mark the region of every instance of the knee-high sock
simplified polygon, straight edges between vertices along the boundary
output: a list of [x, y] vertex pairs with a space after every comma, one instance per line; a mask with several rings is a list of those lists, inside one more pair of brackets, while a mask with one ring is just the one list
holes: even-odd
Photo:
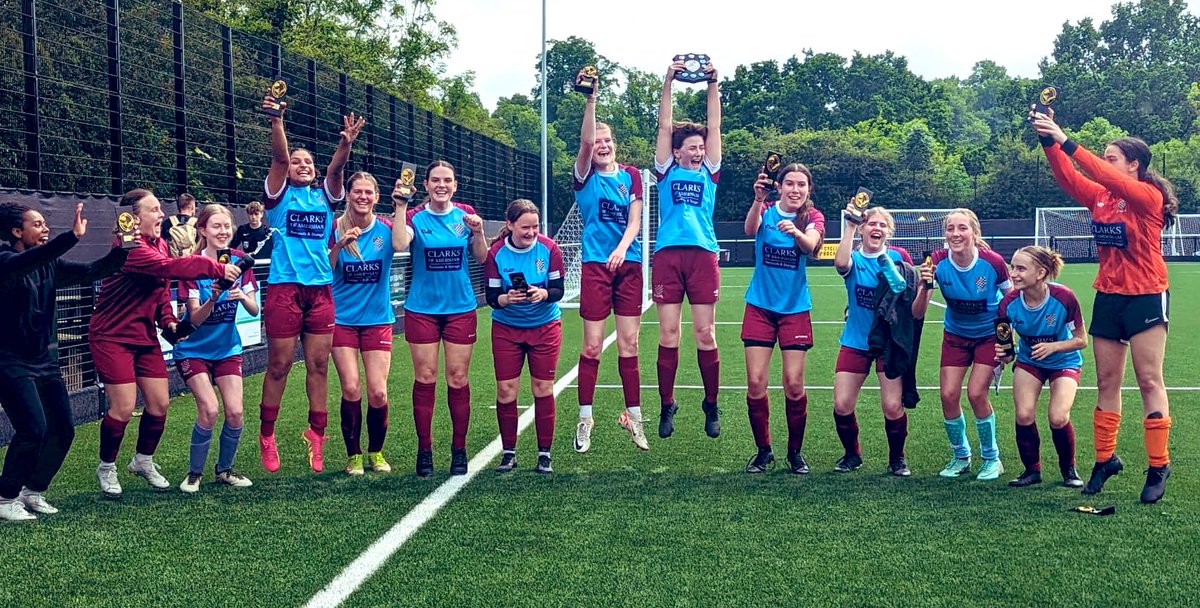
[[889, 461], [894, 461], [905, 456], [905, 444], [908, 432], [908, 418], [906, 413], [902, 413], [900, 417], [894, 420], [885, 418], [885, 433], [887, 437], [889, 449]]
[[1072, 424], [1069, 422], [1061, 428], [1051, 428], [1052, 438], [1058, 458], [1059, 466], [1061, 470], [1075, 465], [1075, 432]]
[[452, 425], [452, 449], [465, 449], [470, 416], [470, 384], [458, 388], [448, 387], [447, 395]]
[[166, 414], [159, 416], [153, 415], [148, 412], [144, 412], [139, 423], [139, 435], [136, 444], [136, 453], [150, 456], [154, 454], [156, 450], [165, 428]]
[[274, 435], [275, 431], [275, 423], [278, 417], [280, 406], [279, 404], [270, 404], [262, 403], [260, 406], [260, 436], [267, 437]]
[[845, 415], [834, 414], [836, 430], [839, 438], [843, 446], [845, 454], [861, 456], [861, 449], [859, 439], [859, 428], [855, 412]]
[[352, 401], [342, 398], [340, 406], [340, 426], [348, 457], [361, 453], [360, 439], [362, 418], [361, 405], [361, 399]]
[[626, 408], [640, 407], [640, 381], [638, 357], [636, 355], [631, 357], [618, 357], [618, 369], [622, 385], [625, 403]]
[[995, 414], [994, 412], [983, 418], [976, 418], [975, 422], [979, 437], [981, 457], [986, 460], [998, 459], [1000, 457], [998, 447], [996, 440], [996, 427]]
[[240, 437], [243, 429], [241, 426], [235, 427], [225, 422], [219, 437], [219, 452], [216, 470], [221, 471], [232, 469], [240, 441]]
[[578, 372], [578, 401], [580, 406], [592, 405], [594, 400], [595, 389], [597, 381], [599, 364], [600, 363], [598, 359], [587, 357], [581, 354], [579, 359]]
[[757, 447], [762, 448], [771, 446], [771, 440], [769, 426], [769, 397], [754, 398], [747, 396], [746, 399], [750, 424], [754, 438]]
[[705, 394], [704, 401], [708, 403], [716, 403], [719, 390], [719, 353], [717, 349], [711, 350], [697, 350], [697, 359]]
[[316, 411], [310, 410], [308, 414], [308, 420], [310, 428], [316, 435], [323, 437], [327, 426], [328, 416], [328, 411]]
[[794, 400], [785, 398], [785, 412], [788, 429], [788, 449], [802, 450], [807, 418], [807, 394], [803, 394], [799, 399]]
[[120, 421], [106, 413], [102, 420], [100, 427], [100, 442], [99, 457], [101, 461], [111, 463], [116, 461], [121, 443], [129, 421]]
[[414, 423], [418, 441], [418, 450], [432, 450], [431, 430], [434, 406], [436, 384], [426, 383], [414, 380], [412, 392]]
[[201, 426], [199, 422], [195, 422], [192, 431], [191, 436], [189, 466], [189, 473], [194, 473], [198, 474], [203, 472], [212, 437], [213, 428], [205, 428]]
[[389, 404], [385, 403], [378, 407], [370, 406], [367, 410], [368, 446], [368, 452], [380, 452], [383, 447], [389, 427]]
[[1119, 426], [1122, 415], [1118, 412], [1111, 412], [1097, 408], [1094, 412], [1093, 422], [1094, 426], [1094, 437], [1096, 457], [1096, 462], [1104, 462], [1110, 459], [1116, 451]]
[[518, 411], [516, 401], [504, 403], [497, 401], [496, 406], [497, 421], [502, 442], [502, 449], [508, 451], [516, 450], [518, 419]]
[[971, 448], [966, 433], [966, 425], [964, 416], [961, 413], [957, 418], [944, 420], [945, 430], [953, 451], [955, 458], [970, 458], [971, 454]]
[[660, 345], [658, 349], [658, 358], [656, 363], [660, 401], [663, 405], [676, 401], [673, 394], [678, 364], [678, 347], [667, 347]]
[[1144, 432], [1144, 438], [1150, 466], [1160, 467], [1169, 464], [1170, 460], [1168, 446], [1171, 420], [1170, 416], [1153, 417], [1158, 413], [1153, 413], [1143, 420]]
[[1040, 456], [1040, 438], [1036, 424], [1022, 425], [1018, 423], [1016, 426], [1016, 441], [1018, 450], [1022, 463], [1027, 471], [1041, 471]]
[[535, 397], [534, 401], [535, 409], [535, 421], [538, 451], [547, 453], [551, 449], [554, 435], [555, 413], [555, 398], [552, 394], [541, 397]]

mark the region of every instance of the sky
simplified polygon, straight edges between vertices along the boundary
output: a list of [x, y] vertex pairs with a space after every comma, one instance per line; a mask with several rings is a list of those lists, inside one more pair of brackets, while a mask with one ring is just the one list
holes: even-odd
[[[731, 76], [734, 67], [771, 59], [782, 61], [807, 49], [850, 57], [855, 51], [871, 55], [889, 50], [908, 59], [910, 70], [927, 79], [952, 76], [967, 77], [975, 63], [986, 58], [1006, 67], [1010, 76], [1035, 77], [1039, 60], [1051, 54], [1053, 43], [1064, 22], [1092, 17], [1097, 25], [1111, 16], [1111, 0], [1019, 0], [1015, 1], [947, 0], [810, 0], [802, 2], [768, 2], [759, 0], [666, 2], [651, 0], [607, 0], [593, 3], [580, 0], [547, 0], [547, 40], [564, 39], [573, 35], [591, 40], [600, 54], [620, 64], [663, 75], [675, 53], [707, 53], [717, 69]], [[535, 83], [536, 67], [541, 46], [542, 0], [439, 0], [434, 8], [435, 16], [456, 26], [460, 43], [445, 65], [450, 75], [474, 71], [477, 93], [490, 111], [498, 99], [517, 93], [529, 94]], [[685, 29], [668, 23], [703, 23], [712, 7], [720, 7], [710, 34], [700, 35], [701, 25]]]

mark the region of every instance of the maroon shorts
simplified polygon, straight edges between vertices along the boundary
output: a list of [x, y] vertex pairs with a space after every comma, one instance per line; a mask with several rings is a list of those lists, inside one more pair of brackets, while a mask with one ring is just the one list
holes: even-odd
[[519, 328], [496, 322], [492, 322], [492, 349], [496, 380], [508, 380], [519, 377], [523, 367], [525, 355], [529, 360], [530, 374], [533, 378], [543, 380], [554, 380], [561, 344], [562, 330], [560, 321], [556, 320], [541, 326], [529, 328]]
[[748, 347], [757, 346], [773, 348], [777, 340], [782, 350], [809, 350], [813, 345], [812, 325], [809, 311], [789, 314], [776, 313], [747, 303], [745, 307], [741, 336], [744, 345]]
[[669, 247], [654, 253], [652, 272], [653, 298], [655, 303], [668, 304], [682, 304], [685, 293], [690, 304], [715, 304], [719, 299], [720, 273], [718, 263], [717, 254], [698, 247]]
[[368, 326], [356, 326], [336, 325], [333, 337], [333, 348], [343, 347], [353, 348], [363, 352], [368, 351], [391, 351], [393, 338], [393, 324], [381, 324]]
[[1016, 367], [1025, 371], [1037, 379], [1042, 383], [1050, 382], [1063, 377], [1072, 378], [1078, 383], [1081, 378], [1081, 372], [1080, 368], [1051, 369], [1030, 364], [1024, 362], [1018, 361]]
[[187, 358], [175, 359], [175, 364], [178, 372], [185, 382], [200, 374], [208, 374], [211, 379], [227, 376], [242, 376], [242, 355], [233, 355], [222, 359], [214, 360], [195, 358]]
[[135, 382], [135, 378], [168, 378], [168, 373], [161, 348], [158, 344], [150, 345], [131, 345], [91, 337], [89, 344], [98, 378], [103, 384], [126, 384]]
[[415, 344], [426, 344], [437, 343], [443, 340], [449, 343], [471, 345], [476, 342], [477, 322], [476, 312], [472, 310], [464, 313], [448, 314], [424, 314], [405, 310], [404, 318], [404, 329], [406, 341]]
[[993, 367], [997, 365], [995, 350], [996, 339], [994, 335], [978, 338], [968, 338], [944, 331], [942, 345], [940, 367], [971, 367], [973, 363]]
[[872, 358], [868, 352], [842, 345], [839, 350], [835, 366], [835, 373], [845, 372], [859, 374], [869, 374], [872, 360], [875, 364], [876, 373], [884, 373], [883, 357]]
[[296, 283], [272, 283], [268, 286], [263, 307], [264, 328], [268, 338], [293, 338], [302, 334], [325, 335], [333, 333], [334, 329], [335, 310], [330, 285], [313, 286]]
[[641, 263], [626, 261], [614, 272], [608, 270], [606, 264], [597, 262], [582, 263], [581, 276], [580, 315], [583, 319], [591, 321], [603, 321], [614, 311], [616, 315], [633, 317], [641, 315], [643, 283]]

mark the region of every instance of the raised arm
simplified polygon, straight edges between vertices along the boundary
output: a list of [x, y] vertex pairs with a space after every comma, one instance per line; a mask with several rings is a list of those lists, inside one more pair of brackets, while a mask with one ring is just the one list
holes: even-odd
[[91, 263], [81, 263], [58, 259], [59, 268], [56, 277], [56, 287], [61, 288], [76, 285], [88, 285], [120, 270], [128, 258], [129, 250], [114, 246], [106, 255]]
[[665, 77], [661, 93], [658, 117], [658, 127], [655, 152], [655, 160], [656, 166], [668, 165], [672, 157], [672, 144], [671, 137], [672, 133], [673, 115], [672, 83], [677, 72], [684, 69], [683, 62], [674, 62], [670, 66]]
[[855, 231], [849, 223], [846, 223], [843, 230], [835, 253], [834, 262], [835, 269], [840, 275], [844, 276], [851, 270], [853, 263], [852, 257], [854, 237]]
[[325, 187], [332, 200], [341, 200], [345, 194], [345, 182], [344, 169], [350, 155], [353, 143], [357, 138], [365, 125], [365, 117], [359, 116], [352, 112], [343, 117], [343, 129], [339, 134], [339, 140], [328, 166]]
[[140, 246], [131, 250], [122, 268], [123, 271], [145, 274], [159, 278], [189, 280], [204, 278], [227, 278], [234, 279], [241, 274], [234, 264], [220, 264], [216, 260], [200, 255], [190, 255], [177, 258], [170, 258], [153, 247]]
[[745, 236], [752, 237], [756, 235], [761, 225], [763, 210], [763, 206], [765, 203], [769, 192], [771, 180], [766, 174], [760, 172], [753, 187], [754, 193], [754, 199], [744, 221], [744, 232]]
[[[392, 228], [392, 237], [393, 249], [397, 252], [406, 251], [410, 246], [413, 236], [411, 232], [411, 223], [408, 214], [408, 201], [402, 197], [397, 197], [394, 192], [392, 198], [394, 206], [394, 220]], [[399, 178], [396, 183], [399, 185]]]
[[488, 254], [489, 246], [484, 231], [484, 225], [481, 217], [472, 212], [464, 217], [464, 222], [471, 231], [470, 244], [470, 248], [473, 256], [481, 265], [485, 260]]
[[722, 120], [721, 101], [718, 80], [718, 72], [710, 62], [705, 71], [709, 76], [707, 87], [707, 115], [706, 119], [707, 135], [705, 143], [705, 154], [711, 165], [719, 166], [722, 159], [722, 148], [721, 125]]
[[17, 253], [0, 254], [0, 282], [7, 282], [21, 278], [39, 268], [54, 262], [78, 243], [80, 238], [85, 235], [88, 221], [82, 216], [84, 204], [79, 202], [76, 206], [73, 226], [71, 231], [62, 233], [49, 241], [44, 245], [37, 246]]
[[592, 157], [595, 141], [595, 118], [596, 102], [599, 86], [599, 79], [596, 77], [596, 84], [592, 94], [587, 96], [582, 121], [579, 148], [575, 162], [575, 177], [581, 180], [587, 177], [591, 170], [592, 162]]
[[270, 116], [270, 147], [271, 163], [267, 173], [266, 188], [268, 196], [267, 205], [272, 205], [270, 197], [280, 192], [286, 184], [289, 170], [289, 148], [283, 120], [283, 115], [286, 108], [286, 102], [281, 102], [280, 116]]

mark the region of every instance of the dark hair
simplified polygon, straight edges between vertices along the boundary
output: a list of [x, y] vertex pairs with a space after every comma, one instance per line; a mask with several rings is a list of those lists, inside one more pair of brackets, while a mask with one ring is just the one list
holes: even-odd
[[452, 173], [456, 175], [455, 167], [447, 161], [443, 160], [435, 160], [427, 165], [425, 169], [425, 181], [428, 181], [431, 171], [436, 168], [443, 167], [450, 169]]
[[261, 202], [257, 201], [253, 201], [247, 205], [246, 210], [247, 213], [257, 213], [261, 214], [264, 213], [264, 206]]
[[192, 195], [188, 193], [182, 193], [176, 199], [177, 208], [181, 211], [185, 208], [195, 208], [197, 203], [196, 198]]
[[708, 129], [705, 125], [689, 122], [677, 122], [672, 124], [672, 150], [679, 150], [683, 145], [684, 140], [693, 135], [698, 135], [703, 139], [707, 139]]
[[0, 239], [11, 244], [16, 242], [18, 239], [13, 233], [13, 229], [22, 229], [24, 222], [24, 214], [32, 209], [22, 204], [10, 202], [0, 203], [0, 233]]
[[510, 203], [506, 209], [505, 214], [506, 225], [502, 226], [497, 236], [491, 243], [501, 242], [512, 233], [507, 224], [515, 222], [527, 213], [532, 213], [540, 216], [540, 212], [538, 206], [530, 200], [526, 199], [516, 199]]
[[1174, 224], [1179, 208], [1179, 202], [1172, 183], [1152, 169], [1150, 165], [1152, 155], [1148, 145], [1144, 140], [1134, 137], [1122, 137], [1109, 143], [1121, 150], [1127, 161], [1138, 161], [1138, 179], [1152, 184], [1159, 189], [1163, 197], [1163, 228], [1169, 227]]
[[811, 170], [801, 163], [791, 163], [782, 167], [777, 173], [775, 178], [778, 183], [782, 183], [784, 179], [789, 173], [798, 172], [806, 176], [809, 186], [809, 194], [804, 206], [800, 211], [804, 211], [814, 206], [812, 195], [815, 187]]
[[290, 165], [290, 156], [298, 152], [303, 152], [311, 158], [313, 162], [313, 178], [311, 184], [319, 184], [322, 178], [319, 167], [317, 166], [316, 157], [314, 153], [306, 148], [302, 147], [296, 147], [289, 152], [289, 167]]
[[154, 195], [152, 191], [148, 189], [138, 188], [129, 191], [122, 195], [118, 202], [118, 206], [125, 207], [132, 207], [132, 211], [135, 215], [139, 213], [141, 201], [150, 196]]

